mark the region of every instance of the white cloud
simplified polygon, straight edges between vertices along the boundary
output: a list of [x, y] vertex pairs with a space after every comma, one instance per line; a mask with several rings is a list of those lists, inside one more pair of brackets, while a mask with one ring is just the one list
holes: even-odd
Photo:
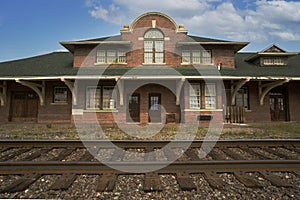
[[[186, 28], [191, 32], [200, 35], [209, 35], [213, 37], [224, 37], [230, 40], [268, 42], [269, 40], [294, 41], [300, 39], [300, 8], [300, 2], [279, 0], [258, 0], [254, 3], [249, 3], [249, 0], [240, 1], [235, 4], [229, 1], [213, 0], [154, 0], [150, 1], [132, 0], [111, 0], [109, 4], [104, 6], [100, 4], [106, 1], [94, 0], [86, 0], [86, 5], [91, 8], [90, 13], [93, 17], [112, 23], [120, 25], [120, 29], [124, 23], [130, 23], [138, 16], [143, 13], [151, 11], [157, 11], [165, 13], [169, 15], [178, 23], [184, 23]], [[243, 3], [244, 7], [240, 7]]]

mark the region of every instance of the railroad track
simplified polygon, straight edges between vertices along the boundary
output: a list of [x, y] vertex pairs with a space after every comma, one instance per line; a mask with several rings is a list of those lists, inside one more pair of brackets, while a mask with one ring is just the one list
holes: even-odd
[[[2, 183], [0, 194], [21, 192], [27, 189], [33, 184], [45, 176], [56, 176], [56, 180], [47, 188], [51, 190], [67, 190], [80, 175], [97, 176], [97, 180], [95, 184], [95, 192], [109, 192], [114, 190], [119, 176], [126, 175], [141, 175], [143, 180], [143, 188], [144, 192], [155, 191], [163, 191], [161, 176], [171, 174], [175, 176], [180, 189], [184, 191], [198, 190], [192, 175], [201, 174], [212, 189], [223, 189], [227, 183], [221, 178], [222, 174], [230, 174], [247, 188], [259, 188], [263, 187], [260, 181], [260, 177], [276, 187], [292, 188], [299, 190], [298, 185], [294, 185], [281, 178], [277, 173], [286, 173], [293, 174], [300, 181], [300, 140], [251, 140], [217, 141], [169, 141], [84, 141], [66, 141], [0, 141], [0, 177], [10, 177], [7, 182]], [[215, 146], [205, 157], [202, 153], [208, 151], [207, 147], [201, 145], [205, 144]], [[157, 152], [152, 155], [148, 152]], [[183, 148], [189, 145], [188, 149]], [[100, 158], [104, 162], [99, 162]]]

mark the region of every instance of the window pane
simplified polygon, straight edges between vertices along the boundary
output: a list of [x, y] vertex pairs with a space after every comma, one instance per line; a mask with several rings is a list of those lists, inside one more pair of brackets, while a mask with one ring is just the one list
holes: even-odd
[[190, 63], [190, 51], [182, 51], [182, 63]]
[[107, 86], [108, 87], [104, 86], [103, 89], [103, 109], [115, 109], [115, 101], [112, 97], [113, 89], [113, 87]]
[[209, 83], [211, 84], [206, 84], [205, 87], [206, 87], [205, 91], [205, 95], [208, 96], [216, 96], [216, 88], [215, 84], [213, 84]]
[[117, 58], [116, 60], [116, 51], [110, 50], [108, 51], [107, 52], [107, 63], [112, 63], [116, 62]]
[[201, 89], [200, 84], [191, 84], [190, 89], [190, 108], [193, 109], [200, 109], [201, 107]]
[[67, 101], [67, 88], [65, 87], [55, 87], [54, 90], [54, 103], [68, 102]]
[[152, 52], [150, 53], [146, 53], [145, 51], [144, 56], [144, 62], [147, 63], [153, 63], [153, 53]]
[[153, 41], [144, 41], [144, 51], [147, 52], [152, 52], [153, 50]]
[[163, 35], [161, 31], [157, 30], [153, 29], [155, 30], [152, 29], [152, 30], [147, 31], [144, 36], [144, 38], [151, 39], [163, 39], [164, 36]]
[[100, 109], [101, 92], [100, 88], [88, 88], [87, 90], [86, 105], [87, 103], [86, 107], [92, 109]]
[[192, 55], [193, 63], [201, 63], [201, 55], [200, 51], [192, 51]]
[[205, 108], [208, 109], [212, 109], [216, 108], [216, 85], [212, 83], [208, 84], [206, 84], [205, 87]]
[[212, 109], [216, 108], [216, 97], [214, 96], [206, 96], [205, 99], [205, 108], [208, 109]]
[[106, 63], [106, 56], [105, 51], [101, 50], [100, 50], [97, 51], [96, 62], [99, 63]]
[[126, 52], [124, 51], [118, 51], [118, 62], [121, 63], [126, 63]]
[[158, 52], [163, 52], [164, 48], [164, 44], [163, 46], [164, 42], [162, 41], [155, 41], [155, 51]]
[[155, 53], [155, 63], [163, 63], [163, 53]]
[[202, 63], [205, 63], [210, 64], [212, 62], [211, 59], [211, 51], [207, 50], [203, 50], [205, 51], [202, 51]]

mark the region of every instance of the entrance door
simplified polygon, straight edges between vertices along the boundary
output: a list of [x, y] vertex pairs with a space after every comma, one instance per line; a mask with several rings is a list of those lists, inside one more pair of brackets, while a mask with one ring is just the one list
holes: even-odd
[[161, 122], [161, 94], [149, 94], [149, 122]]
[[12, 109], [11, 116], [11, 120], [14, 121], [35, 121], [37, 120], [38, 108], [38, 102], [39, 102], [37, 94], [33, 92], [17, 92], [13, 94], [13, 96], [11, 106], [11, 111]]
[[140, 98], [139, 94], [134, 94], [130, 96], [129, 95], [128, 100], [129, 112], [127, 114], [127, 122], [140, 122]]
[[274, 121], [282, 121], [286, 120], [286, 105], [284, 95], [281, 93], [270, 93], [270, 108], [271, 120]]

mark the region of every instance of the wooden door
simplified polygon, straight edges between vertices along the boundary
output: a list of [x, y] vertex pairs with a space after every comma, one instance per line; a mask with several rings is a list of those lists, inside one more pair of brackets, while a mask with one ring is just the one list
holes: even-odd
[[149, 94], [149, 118], [148, 116], [149, 122], [161, 122], [161, 94], [157, 94], [152, 93], [154, 94]]
[[286, 104], [284, 95], [281, 93], [270, 93], [270, 98], [269, 100], [270, 104], [270, 108], [271, 120], [274, 121], [282, 121], [286, 120]]
[[140, 122], [140, 98], [139, 94], [133, 94], [128, 97], [128, 110], [129, 112], [127, 114], [127, 122]]
[[14, 121], [35, 121], [37, 120], [38, 108], [38, 102], [39, 102], [37, 94], [33, 92], [15, 92], [17, 93], [13, 93], [11, 107], [11, 120]]

